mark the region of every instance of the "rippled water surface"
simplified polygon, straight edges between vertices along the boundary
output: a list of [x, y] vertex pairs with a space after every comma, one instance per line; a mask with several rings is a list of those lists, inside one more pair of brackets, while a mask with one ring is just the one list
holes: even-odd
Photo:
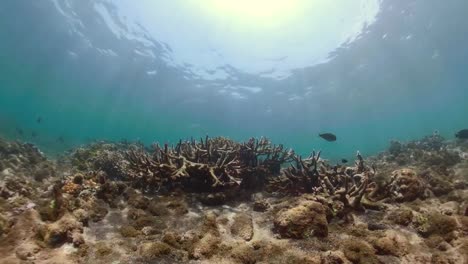
[[[53, 153], [96, 139], [158, 141], [174, 141], [192, 136], [220, 135], [238, 139], [265, 136], [304, 152], [314, 148], [323, 150], [329, 158], [350, 157], [357, 148], [368, 155], [383, 150], [391, 139], [410, 140], [437, 131], [450, 139], [457, 130], [467, 126], [468, 105], [466, 99], [468, 95], [466, 71], [468, 54], [468, 26], [465, 15], [468, 5], [466, 1], [405, 0], [313, 1], [300, 0], [290, 1], [190, 1], [64, 0], [5, 0], [0, 5], [0, 131], [4, 136], [34, 142], [47, 152]], [[339, 137], [336, 143], [325, 142], [316, 135], [322, 132], [333, 132]]]

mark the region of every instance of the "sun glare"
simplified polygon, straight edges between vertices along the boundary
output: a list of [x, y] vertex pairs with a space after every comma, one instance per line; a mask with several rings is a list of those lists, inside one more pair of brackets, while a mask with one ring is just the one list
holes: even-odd
[[230, 20], [231, 22], [247, 24], [251, 26], [270, 26], [275, 24], [284, 23], [293, 18], [300, 10], [301, 2], [304, 0], [207, 0], [204, 4], [204, 8], [212, 14], [225, 20]]
[[345, 43], [350, 43], [361, 35], [366, 26], [373, 23], [380, 9], [380, 0], [140, 0], [142, 4], [134, 5], [131, 1], [114, 0], [121, 3], [120, 9], [126, 11], [118, 16], [132, 18], [140, 31], [140, 24], [157, 40], [166, 44], [170, 49], [167, 53], [172, 64], [183, 68], [187, 67], [193, 74], [210, 80], [228, 78], [231, 66], [239, 71], [280, 79], [290, 75], [296, 69], [309, 67], [329, 60], [336, 49]]

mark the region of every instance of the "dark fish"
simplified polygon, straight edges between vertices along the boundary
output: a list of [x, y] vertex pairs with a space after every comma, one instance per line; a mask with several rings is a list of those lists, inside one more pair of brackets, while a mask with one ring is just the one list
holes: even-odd
[[42, 117], [39, 116], [36, 121], [36, 122], [40, 124], [42, 121]]
[[31, 134], [32, 138], [35, 138], [39, 135], [37, 133], [33, 131]]
[[57, 141], [62, 144], [66, 143], [65, 142], [64, 138], [61, 136], [57, 138]]
[[341, 162], [344, 163], [348, 163], [348, 160], [346, 159], [342, 159]]
[[20, 128], [17, 127], [16, 129], [16, 133], [20, 135], [21, 136], [25, 135], [24, 134], [24, 131]]
[[332, 142], [332, 141], [336, 141], [337, 139], [337, 138], [334, 134], [330, 133], [322, 133], [324, 134], [319, 134], [319, 136], [327, 141]]
[[468, 139], [468, 129], [462, 129], [464, 130], [459, 130], [461, 131], [457, 132], [455, 136], [460, 139]]

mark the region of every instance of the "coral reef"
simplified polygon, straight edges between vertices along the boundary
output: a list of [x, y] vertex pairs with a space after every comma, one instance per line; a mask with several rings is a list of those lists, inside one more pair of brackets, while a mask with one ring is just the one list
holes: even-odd
[[31, 143], [11, 142], [7, 141], [0, 138], [0, 171], [3, 176], [15, 175], [30, 176], [37, 181], [41, 181], [46, 178], [51, 176], [55, 176], [56, 173], [54, 164], [48, 160], [40, 150]]
[[48, 160], [34, 145], [0, 140], [0, 263], [464, 263], [468, 258], [468, 192], [467, 188], [468, 160], [459, 152], [466, 147], [459, 142], [447, 142], [437, 135], [406, 143], [392, 142], [388, 151], [366, 159], [358, 152], [353, 166], [333, 165], [321, 157], [322, 153], [314, 151], [307, 159], [265, 139], [253, 139], [240, 143], [223, 137], [181, 141], [173, 146], [156, 144], [147, 149], [140, 143], [97, 142], [72, 151], [57, 161]]
[[180, 188], [188, 191], [207, 192], [223, 191], [234, 188], [251, 189], [262, 188], [268, 175], [275, 175], [280, 173], [282, 164], [290, 162], [294, 153], [290, 150], [285, 150], [282, 145], [272, 145], [265, 137], [258, 140], [252, 138], [242, 144], [229, 139], [220, 137], [216, 138], [205, 137], [205, 139], [185, 141], [180, 141], [174, 146], [154, 144], [150, 153], [142, 145], [134, 144], [112, 144], [103, 142], [94, 144], [86, 148], [80, 148], [74, 151], [68, 161], [77, 169], [87, 173], [96, 173], [100, 174], [99, 182], [106, 181], [109, 177], [113, 180], [118, 180], [128, 182], [135, 188], [150, 192], [172, 191]]
[[166, 144], [162, 148], [157, 144], [153, 145], [154, 149], [153, 154], [148, 154], [141, 150], [131, 150], [125, 153], [130, 162], [127, 168], [129, 177], [139, 187], [147, 186], [151, 189], [170, 189], [179, 188], [192, 191], [218, 191], [233, 188], [245, 188], [249, 189], [263, 186], [266, 175], [278, 174], [282, 164], [288, 162], [293, 153], [292, 151], [284, 151], [282, 145], [276, 146], [271, 144], [268, 140], [263, 138], [259, 140], [252, 139], [241, 144], [225, 138], [207, 138], [198, 142], [194, 140], [188, 141], [181, 141], [174, 147], [170, 147]]

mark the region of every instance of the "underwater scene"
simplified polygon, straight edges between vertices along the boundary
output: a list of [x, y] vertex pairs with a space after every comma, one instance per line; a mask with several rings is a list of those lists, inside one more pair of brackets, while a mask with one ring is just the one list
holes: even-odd
[[4, 0], [0, 2], [0, 264], [163, 263], [329, 264], [352, 263], [407, 263], [468, 264], [468, 1], [464, 0], [54, 0]]

